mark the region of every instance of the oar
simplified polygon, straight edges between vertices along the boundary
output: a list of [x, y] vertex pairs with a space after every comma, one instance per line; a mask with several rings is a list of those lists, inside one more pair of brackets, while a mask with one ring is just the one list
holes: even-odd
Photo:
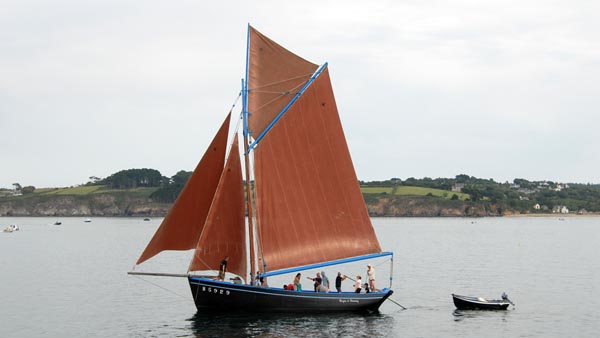
[[[388, 297], [387, 300], [388, 300], [395, 304], [399, 306], [403, 309], [405, 310], [408, 308], [406, 308], [397, 302], [392, 299]], [[350, 277], [347, 276], [345, 277], [351, 280], [356, 282], [356, 280]]]

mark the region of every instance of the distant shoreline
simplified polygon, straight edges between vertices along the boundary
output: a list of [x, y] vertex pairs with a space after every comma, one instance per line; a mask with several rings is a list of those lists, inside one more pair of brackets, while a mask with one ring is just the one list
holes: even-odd
[[[378, 216], [380, 215], [370, 216], [370, 218], [466, 218], [470, 219], [479, 218], [493, 218], [504, 217], [525, 218], [529, 217], [534, 218], [569, 218], [600, 217], [600, 213], [588, 213], [584, 214], [510, 214], [499, 216]], [[88, 215], [84, 216], [78, 215], [53, 216], [37, 215], [16, 215], [12, 216], [4, 215], [0, 215], [0, 219], [5, 218], [51, 218], [55, 219], [66, 218], [146, 218], [150, 217], [155, 218], [163, 218], [167, 215], [156, 215], [152, 216], [136, 215], [127, 216], [125, 215], [120, 216], [116, 215]]]
[[579, 214], [572, 213], [568, 214], [515, 214], [505, 215], [502, 217], [543, 217], [564, 218], [586, 217], [600, 217], [600, 213], [593, 213], [589, 212], [591, 213]]

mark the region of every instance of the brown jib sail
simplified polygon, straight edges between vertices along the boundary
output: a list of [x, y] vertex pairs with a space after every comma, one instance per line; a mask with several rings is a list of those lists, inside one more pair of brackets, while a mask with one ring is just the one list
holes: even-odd
[[174, 204], [140, 257], [135, 264], [140, 264], [148, 259], [165, 250], [187, 250], [195, 248], [205, 223], [223, 168], [225, 156], [230, 119], [230, 115], [228, 115]]

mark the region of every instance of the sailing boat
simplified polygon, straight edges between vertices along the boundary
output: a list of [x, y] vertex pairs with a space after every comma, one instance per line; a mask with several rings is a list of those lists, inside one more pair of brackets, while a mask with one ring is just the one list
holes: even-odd
[[[136, 267], [164, 250], [195, 250], [186, 274], [168, 274], [131, 271], [130, 274], [187, 277], [197, 309], [214, 309], [264, 311], [376, 311], [393, 292], [390, 287], [368, 293], [299, 291], [255, 285], [253, 278], [256, 274], [263, 278], [339, 264], [388, 256], [393, 263], [393, 253], [382, 251], [369, 217], [358, 183], [339, 117], [326, 63], [318, 66], [290, 52], [252, 27], [248, 26], [246, 61], [246, 76], [242, 83], [241, 132], [235, 132], [228, 143], [231, 113], [227, 116], [181, 193], [136, 263]], [[227, 273], [237, 275], [235, 279], [216, 278], [215, 274], [224, 256], [228, 256]], [[243, 137], [243, 153], [239, 148], [238, 133]]]

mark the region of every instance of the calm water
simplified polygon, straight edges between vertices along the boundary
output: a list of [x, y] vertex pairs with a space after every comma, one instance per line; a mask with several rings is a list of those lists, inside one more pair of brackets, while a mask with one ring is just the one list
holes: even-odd
[[[186, 280], [177, 278], [139, 278], [126, 275], [159, 224], [160, 218], [145, 222], [136, 218], [96, 218], [90, 223], [84, 223], [82, 218], [63, 218], [60, 226], [51, 225], [56, 219], [44, 218], [6, 218], [0, 218], [1, 229], [16, 222], [22, 230], [14, 233], [0, 233], [0, 337], [149, 337], [153, 336], [178, 337], [302, 337], [313, 336], [356, 337], [581, 337], [598, 337], [600, 330], [600, 218], [576, 217], [560, 220], [556, 217], [538, 218], [503, 218], [469, 219], [377, 218], [373, 221], [384, 250], [395, 250], [394, 264], [393, 299], [409, 309], [405, 310], [387, 301], [378, 315], [308, 315], [218, 314], [196, 313]], [[497, 298], [504, 290], [517, 305], [506, 312], [455, 311], [450, 294], [455, 293]], [[186, 271], [189, 253], [162, 256], [147, 269], [174, 272]], [[376, 264], [379, 285], [383, 286], [390, 262]], [[364, 266], [343, 268], [349, 274], [363, 272]], [[329, 277], [334, 276], [337, 268], [330, 268]], [[286, 281], [271, 280], [272, 285]]]

